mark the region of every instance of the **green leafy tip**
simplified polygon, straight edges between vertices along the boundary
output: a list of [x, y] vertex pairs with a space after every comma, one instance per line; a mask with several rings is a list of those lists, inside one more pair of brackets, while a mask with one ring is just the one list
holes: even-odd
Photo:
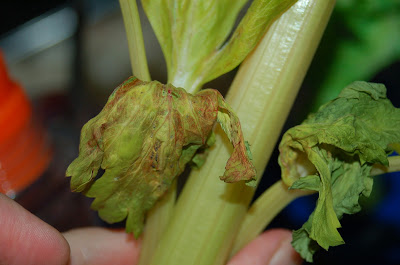
[[[217, 120], [228, 136], [234, 148], [226, 166], [224, 175], [220, 177], [224, 182], [251, 181], [255, 179], [255, 169], [250, 160], [238, 119], [224, 100], [218, 91], [210, 89], [204, 90], [194, 95], [187, 93], [184, 89], [162, 84], [156, 81], [147, 82], [131, 77], [117, 88], [112, 94], [102, 111], [85, 125], [82, 130], [78, 157], [68, 167], [66, 175], [71, 177], [71, 190], [79, 192], [85, 192], [86, 196], [95, 198], [92, 208], [98, 211], [101, 218], [110, 223], [118, 222], [127, 218], [126, 225], [127, 232], [133, 232], [136, 237], [142, 232], [145, 212], [151, 208], [170, 186], [174, 178], [182, 172], [186, 164], [191, 161], [198, 149], [211, 141], [209, 137]], [[100, 167], [105, 170], [103, 175], [95, 180]]]
[[164, 54], [168, 70], [168, 79], [172, 84], [190, 89], [199, 87], [203, 84], [229, 71], [238, 66], [255, 46], [267, 30], [269, 25], [297, 0], [254, 0], [238, 27], [234, 30], [232, 36], [227, 40], [233, 28], [237, 17], [247, 0], [167, 0], [142, 0], [142, 5], [158, 39]]
[[340, 226], [339, 219], [345, 214], [352, 214], [358, 212], [361, 208], [358, 201], [360, 196], [369, 196], [372, 188], [373, 181], [369, 174], [373, 164], [378, 163], [384, 165], [388, 164], [387, 155], [392, 151], [389, 146], [400, 142], [400, 109], [395, 108], [386, 97], [386, 89], [384, 85], [364, 82], [355, 82], [343, 89], [337, 98], [322, 106], [317, 113], [311, 115], [300, 125], [290, 129], [284, 135], [279, 147], [280, 151], [279, 161], [284, 182], [292, 188], [317, 191], [319, 195], [316, 208], [302, 228], [293, 233], [293, 247], [308, 261], [312, 261], [313, 254], [320, 246], [325, 249], [345, 243], [337, 230]]

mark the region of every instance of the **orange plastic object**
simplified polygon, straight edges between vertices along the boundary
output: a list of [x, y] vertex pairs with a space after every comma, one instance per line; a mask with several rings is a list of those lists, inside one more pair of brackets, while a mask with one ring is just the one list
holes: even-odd
[[45, 133], [40, 127], [35, 124], [32, 115], [32, 107], [23, 90], [19, 84], [10, 79], [1, 52], [0, 53], [0, 192], [12, 197], [19, 192], [34, 182], [43, 172], [48, 165], [51, 155], [50, 149], [47, 144]]

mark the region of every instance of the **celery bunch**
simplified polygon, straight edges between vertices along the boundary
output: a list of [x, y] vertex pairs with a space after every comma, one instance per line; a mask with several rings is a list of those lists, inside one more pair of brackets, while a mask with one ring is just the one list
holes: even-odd
[[[167, 63], [169, 85], [164, 85], [150, 80], [136, 4], [134, 0], [120, 0], [127, 32], [134, 75], [140, 79], [131, 78], [115, 90], [102, 112], [88, 123], [82, 131], [80, 155], [68, 168], [67, 175], [71, 177], [72, 188], [96, 199], [92, 205], [106, 221], [115, 222], [127, 218], [127, 231], [139, 236], [144, 227], [144, 239], [140, 265], [155, 265], [192, 264], [213, 265], [224, 264], [228, 258], [252, 239], [291, 201], [310, 192], [320, 192], [320, 200], [311, 221], [294, 234], [294, 245], [303, 257], [310, 261], [314, 252], [314, 241], [325, 248], [342, 242], [336, 230], [339, 226], [338, 220], [345, 211], [337, 213], [330, 188], [332, 164], [339, 163], [331, 149], [307, 151], [317, 146], [319, 131], [311, 127], [310, 142], [304, 143], [289, 132], [282, 144], [281, 162], [284, 183], [280, 181], [271, 187], [249, 208], [256, 185], [261, 177], [326, 25], [335, 1], [307, 0], [254, 0], [237, 27], [233, 30], [237, 15], [247, 1], [213, 0], [142, 0], [142, 4], [159, 41]], [[240, 64], [240, 68], [225, 99], [215, 90], [200, 90], [205, 83], [233, 69]], [[193, 170], [182, 191], [176, 200], [176, 179], [187, 163], [195, 163], [199, 168]], [[379, 162], [389, 166], [383, 158], [366, 160], [359, 154], [345, 153], [349, 156], [359, 155], [360, 161], [352, 160], [357, 169], [368, 163], [368, 170], [362, 171], [368, 178], [373, 164]], [[388, 144], [399, 144], [400, 136], [396, 134], [382, 143], [381, 152], [385, 157], [392, 149]], [[388, 123], [398, 129], [400, 117], [397, 110]], [[299, 162], [296, 148], [310, 156]], [[97, 170], [102, 167], [106, 173], [95, 181]], [[349, 135], [339, 135], [332, 142], [346, 140]], [[324, 222], [331, 228], [329, 232], [319, 229]], [[367, 195], [370, 186], [366, 180], [366, 190], [355, 190]], [[354, 147], [358, 151], [360, 146], [370, 149], [361, 142]], [[383, 135], [389, 133], [386, 128], [379, 132]], [[326, 238], [334, 233], [333, 242]], [[358, 197], [351, 202], [357, 207]], [[351, 98], [359, 96], [343, 92]], [[344, 175], [335, 171], [335, 178]], [[234, 148], [226, 144], [228, 138]], [[212, 131], [217, 121], [220, 125]], [[307, 172], [299, 178], [300, 172]]]

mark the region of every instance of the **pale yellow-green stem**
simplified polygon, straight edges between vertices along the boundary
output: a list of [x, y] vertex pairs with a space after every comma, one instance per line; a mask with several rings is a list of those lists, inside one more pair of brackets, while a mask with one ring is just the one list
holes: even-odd
[[159, 241], [167, 226], [173, 211], [174, 204], [176, 196], [177, 185], [175, 180], [170, 189], [156, 204], [147, 214], [146, 222], [144, 231], [142, 244], [140, 256], [139, 260], [138, 265], [144, 265], [149, 264], [152, 258], [154, 253], [158, 247]]
[[[274, 23], [255, 51], [243, 63], [226, 98], [241, 120], [245, 138], [250, 142], [254, 160], [253, 161], [260, 177], [276, 143], [283, 125], [315, 51], [334, 5], [334, 1], [320, 0], [300, 0]], [[201, 170], [193, 171], [178, 200], [170, 223], [162, 238], [151, 264], [174, 265], [178, 264], [193, 265], [219, 265], [225, 263], [237, 231], [245, 215], [255, 189], [241, 183], [225, 184], [217, 178], [223, 174], [225, 164], [231, 152], [231, 148], [218, 129], [216, 133], [217, 141]]]
[[279, 180], [265, 191], [252, 205], [248, 211], [238, 232], [231, 251], [230, 256], [232, 256], [252, 240], [257, 237], [281, 210], [283, 210], [290, 202], [299, 197], [310, 194], [303, 191], [297, 190], [289, 190], [287, 186], [280, 180]]
[[140, 79], [144, 81], [151, 81], [150, 73], [149, 73], [146, 56], [141, 26], [136, 0], [119, 0], [124, 22], [128, 43], [129, 52], [133, 75]]
[[400, 156], [390, 156], [392, 157], [388, 157], [389, 163], [389, 167], [382, 166], [380, 165], [376, 165], [372, 168], [371, 173], [372, 176], [374, 176], [386, 173], [395, 172], [400, 171]]
[[[292, 201], [299, 197], [308, 195], [314, 193], [298, 190], [288, 190], [288, 187], [282, 181], [278, 181], [269, 188], [253, 203], [248, 211], [244, 220], [240, 228], [231, 251], [231, 256], [252, 240], [267, 227], [274, 217]], [[400, 171], [400, 156], [395, 156], [391, 157], [388, 157], [389, 163], [389, 167], [378, 165], [374, 165], [371, 171], [371, 176], [374, 176], [386, 173]]]

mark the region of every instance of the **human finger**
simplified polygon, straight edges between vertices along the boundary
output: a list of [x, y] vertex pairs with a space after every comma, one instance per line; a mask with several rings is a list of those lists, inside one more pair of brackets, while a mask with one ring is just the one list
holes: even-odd
[[282, 229], [274, 229], [263, 233], [237, 253], [230, 261], [227, 265], [245, 265], [249, 264], [254, 265], [297, 265], [302, 263], [301, 259], [297, 253], [295, 252], [290, 243], [292, 239], [291, 233], [289, 231]]
[[54, 228], [44, 222], [26, 210], [21, 206], [6, 196], [0, 193], [0, 264], [14, 265], [21, 264], [27, 265], [34, 264], [63, 265], [67, 264], [69, 257], [69, 245], [62, 235]]
[[126, 233], [122, 230], [116, 230], [101, 228], [82, 228], [78, 229], [74, 229], [63, 234], [70, 245], [71, 251], [70, 265], [88, 265], [92, 264], [101, 265], [107, 265], [111, 264], [120, 265], [133, 265], [137, 263], [140, 249], [140, 240], [135, 240], [132, 235]]

